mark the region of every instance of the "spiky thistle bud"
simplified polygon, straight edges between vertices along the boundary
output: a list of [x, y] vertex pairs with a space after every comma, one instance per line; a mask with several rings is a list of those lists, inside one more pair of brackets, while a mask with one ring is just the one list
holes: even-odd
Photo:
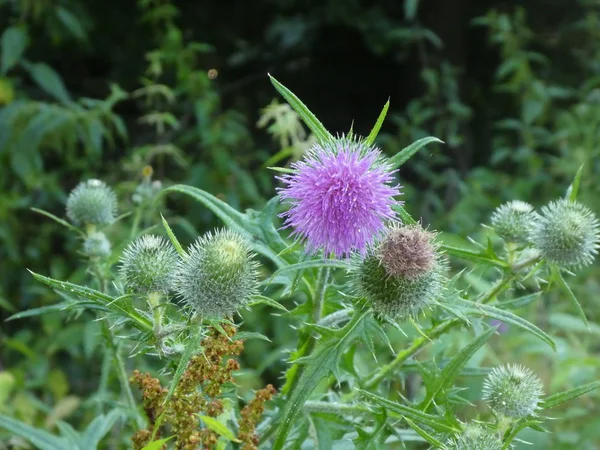
[[223, 318], [232, 315], [247, 303], [252, 295], [256, 293], [258, 285], [258, 265], [253, 259], [254, 255], [247, 240], [237, 233], [230, 230], [217, 230], [214, 234], [209, 232], [196, 240], [188, 250], [188, 256], [181, 260], [178, 264], [174, 280], [174, 290], [195, 315], [204, 318]]
[[105, 257], [109, 255], [111, 250], [111, 246], [110, 242], [107, 238], [104, 233], [95, 231], [87, 236], [84, 242], [84, 252], [87, 256], [92, 257], [96, 257], [100, 258]]
[[447, 441], [445, 446], [446, 450], [500, 450], [504, 447], [502, 442], [495, 433], [485, 428], [478, 424], [472, 423], [467, 425], [463, 432], [459, 435]]
[[544, 259], [563, 268], [575, 268], [590, 265], [598, 252], [600, 237], [599, 223], [594, 213], [578, 202], [562, 199], [552, 202], [542, 208], [540, 214], [533, 224], [530, 236], [530, 241], [540, 252]]
[[110, 224], [114, 221], [117, 208], [117, 197], [113, 190], [102, 181], [95, 179], [91, 179], [81, 183], [72, 190], [67, 199], [66, 209], [68, 218], [76, 225], [91, 225], [102, 226]]
[[527, 244], [532, 224], [535, 218], [535, 214], [533, 206], [525, 202], [519, 200], [515, 200], [503, 204], [495, 210], [491, 218], [491, 225], [498, 235], [507, 242], [522, 244]]
[[120, 260], [120, 270], [126, 289], [137, 294], [162, 293], [169, 292], [172, 274], [175, 270], [179, 258], [172, 245], [163, 237], [152, 235], [145, 235], [138, 238], [127, 246]]
[[543, 387], [539, 378], [531, 370], [519, 365], [508, 365], [497, 367], [492, 370], [484, 382], [483, 389], [483, 398], [490, 406], [495, 413], [512, 418], [523, 418], [535, 413], [543, 393]]
[[433, 304], [443, 288], [444, 280], [444, 265], [434, 241], [435, 234], [424, 230], [419, 226], [390, 227], [381, 242], [363, 259], [357, 263], [354, 273], [354, 283], [357, 294], [365, 298], [376, 314], [393, 319], [404, 319], [418, 315], [423, 310]]

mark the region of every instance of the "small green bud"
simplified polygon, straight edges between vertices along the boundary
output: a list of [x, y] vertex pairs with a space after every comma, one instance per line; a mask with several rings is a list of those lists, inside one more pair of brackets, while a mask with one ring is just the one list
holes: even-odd
[[530, 241], [540, 252], [544, 259], [563, 268], [575, 268], [590, 265], [597, 254], [600, 241], [599, 223], [594, 213], [582, 204], [563, 199], [549, 203], [541, 209], [541, 213], [534, 222], [530, 235]]
[[376, 314], [393, 319], [404, 319], [415, 316], [433, 304], [443, 289], [445, 278], [443, 274], [444, 266], [437, 251], [437, 247], [433, 242], [434, 234], [426, 231], [417, 226], [390, 228], [375, 250], [369, 253], [357, 266], [354, 272], [354, 282], [356, 293], [365, 298]]
[[109, 255], [111, 250], [111, 246], [110, 242], [107, 238], [104, 233], [96, 231], [87, 236], [84, 242], [84, 252], [87, 256], [92, 257], [97, 257], [101, 258]]
[[484, 382], [483, 389], [483, 398], [490, 406], [495, 413], [516, 419], [523, 418], [535, 413], [543, 393], [543, 387], [541, 381], [535, 374], [525, 367], [518, 365], [508, 365], [494, 368], [490, 373]]
[[495, 433], [485, 428], [478, 424], [472, 423], [467, 425], [463, 432], [458, 436], [448, 441], [445, 446], [446, 450], [500, 450], [504, 447], [502, 442]]
[[146, 235], [138, 238], [127, 246], [120, 260], [120, 270], [127, 290], [138, 294], [165, 293], [169, 291], [171, 282], [171, 275], [176, 268], [179, 257], [169, 241], [160, 236]]
[[84, 225], [91, 225], [102, 226], [110, 224], [115, 220], [117, 205], [117, 201], [116, 194], [102, 181], [95, 179], [91, 179], [79, 184], [76, 188], [72, 190], [68, 197], [66, 207], [68, 218], [75, 224], [79, 226]]
[[508, 242], [522, 244], [526, 244], [532, 224], [535, 218], [535, 213], [532, 205], [522, 201], [516, 200], [505, 203], [496, 209], [491, 218], [491, 225], [498, 235]]
[[254, 255], [247, 240], [237, 233], [229, 230], [217, 230], [214, 234], [208, 233], [197, 239], [188, 251], [188, 256], [179, 261], [174, 279], [174, 290], [195, 315], [205, 318], [223, 318], [232, 315], [247, 303], [252, 295], [257, 292], [258, 284], [258, 265], [253, 259]]

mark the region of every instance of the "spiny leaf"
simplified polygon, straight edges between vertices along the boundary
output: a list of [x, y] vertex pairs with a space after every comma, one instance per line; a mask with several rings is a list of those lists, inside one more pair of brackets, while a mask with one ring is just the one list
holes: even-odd
[[545, 342], [555, 350], [556, 350], [556, 346], [552, 338], [546, 333], [535, 325], [520, 317], [508, 311], [505, 311], [490, 305], [460, 299], [456, 299], [454, 304], [465, 313], [499, 320], [516, 326], [530, 333]]
[[276, 89], [285, 99], [296, 112], [320, 142], [329, 142], [334, 140], [333, 137], [316, 117], [296, 95], [269, 74], [269, 78]]
[[511, 442], [515, 439], [519, 432], [528, 427], [535, 427], [543, 422], [538, 419], [522, 419], [516, 423], [513, 427], [509, 434], [504, 439], [504, 444], [501, 450], [507, 450], [512, 448]]
[[461, 431], [448, 423], [448, 419], [443, 417], [426, 413], [418, 409], [398, 403], [364, 390], [358, 390], [361, 394], [373, 401], [384, 407], [387, 411], [403, 418], [407, 418], [427, 426], [437, 431], [444, 432], [451, 432], [453, 433]]
[[368, 136], [365, 140], [365, 145], [370, 146], [374, 143], [384, 121], [388, 111], [390, 105], [389, 98], [383, 108], [372, 130]]
[[278, 302], [268, 297], [260, 295], [251, 295], [251, 301], [246, 305], [250, 307], [259, 304], [265, 304], [274, 308], [282, 310], [288, 312], [287, 308], [286, 308]]
[[258, 339], [267, 341], [270, 342], [272, 341], [266, 336], [260, 333], [256, 332], [246, 332], [242, 331], [242, 332], [235, 333], [237, 334], [231, 339], [235, 341], [240, 340]]
[[555, 394], [544, 399], [541, 405], [540, 405], [543, 410], [552, 408], [572, 399], [580, 396], [586, 393], [596, 389], [600, 387], [600, 381], [596, 381], [559, 393]]
[[365, 322], [370, 318], [370, 312], [366, 311], [359, 314], [355, 314], [350, 322], [327, 338], [322, 338], [317, 346], [309, 356], [298, 359], [296, 363], [305, 365], [302, 373], [294, 388], [290, 394], [283, 412], [283, 418], [273, 445], [273, 450], [282, 450], [286, 442], [286, 439], [296, 418], [301, 411], [304, 404], [319, 382], [330, 373], [337, 374], [337, 364], [343, 353], [356, 340], [364, 336], [365, 330]]
[[440, 391], [450, 388], [454, 380], [460, 373], [463, 368], [479, 348], [481, 348], [496, 331], [496, 328], [490, 328], [478, 336], [477, 336], [465, 347], [456, 355], [450, 361], [436, 378], [434, 384], [427, 387], [427, 394], [421, 405], [423, 411], [426, 411]]
[[162, 190], [157, 196], [157, 199], [170, 193], [181, 193], [189, 196], [201, 203], [213, 212], [216, 216], [220, 218], [227, 227], [238, 232], [250, 242], [255, 251], [271, 259], [277, 266], [282, 267], [286, 265], [285, 261], [274, 251], [268, 246], [261, 242], [256, 240], [255, 236], [261, 233], [259, 228], [255, 220], [250, 220], [247, 215], [241, 213], [233, 208], [229, 205], [210, 194], [200, 189], [194, 187], [183, 185], [175, 185]]
[[569, 200], [573, 202], [576, 200], [578, 192], [580, 185], [581, 178], [584, 165], [582, 164], [579, 168], [576, 174], [573, 182], [570, 186], [567, 191], [567, 196]]
[[411, 420], [406, 417], [404, 418], [411, 428], [414, 430], [426, 441], [437, 448], [444, 448], [443, 444], [429, 433], [420, 427], [415, 423]]
[[171, 228], [168, 223], [165, 219], [161, 213], [161, 217], [163, 225], [168, 236], [171, 242], [178, 253], [181, 257], [186, 257], [187, 255], [185, 251], [174, 234]]
[[103, 293], [90, 288], [63, 281], [56, 280], [30, 271], [34, 278], [52, 288], [74, 296], [89, 300], [96, 304], [104, 307], [116, 314], [126, 318], [131, 321], [132, 325], [141, 331], [152, 332], [153, 328], [151, 321], [135, 310], [128, 295], [114, 298]]
[[444, 142], [437, 138], [433, 137], [427, 137], [416, 141], [405, 148], [392, 157], [390, 158], [389, 162], [393, 168], [398, 168], [402, 165], [422, 148], [427, 145], [433, 142], [441, 143], [443, 144]]
[[441, 250], [450, 255], [463, 259], [469, 260], [478, 263], [484, 263], [488, 265], [493, 265], [502, 268], [508, 268], [508, 264], [495, 256], [488, 253], [487, 249], [478, 252], [468, 249], [460, 248], [443, 244], [439, 246]]
[[567, 297], [576, 309], [578, 314], [582, 320], [585, 325], [588, 326], [588, 322], [584, 311], [579, 302], [570, 288], [564, 279], [559, 269], [553, 266], [552, 271], [554, 278], [562, 289], [567, 295]]

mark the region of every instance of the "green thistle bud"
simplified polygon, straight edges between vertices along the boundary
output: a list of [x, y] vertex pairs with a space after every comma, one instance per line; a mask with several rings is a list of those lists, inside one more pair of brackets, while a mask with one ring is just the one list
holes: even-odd
[[104, 233], [100, 232], [94, 232], [87, 236], [84, 242], [84, 252], [87, 256], [92, 257], [105, 257], [109, 255], [111, 250], [111, 246], [110, 242], [107, 238]]
[[223, 318], [232, 315], [247, 303], [252, 295], [256, 293], [258, 286], [258, 265], [253, 259], [254, 255], [251, 251], [249, 242], [237, 233], [229, 230], [217, 230], [214, 234], [208, 233], [198, 239], [189, 249], [188, 256], [179, 262], [174, 280], [174, 289], [186, 305], [192, 310], [194, 314], [204, 318]]
[[464, 431], [458, 436], [446, 442], [446, 450], [500, 450], [504, 447], [502, 442], [495, 433], [477, 424], [468, 424]]
[[66, 208], [68, 217], [75, 225], [92, 225], [101, 226], [111, 224], [115, 218], [117, 206], [117, 201], [116, 194], [102, 181], [95, 179], [91, 179], [79, 184], [76, 188], [71, 191], [67, 200]]
[[443, 274], [444, 266], [433, 240], [435, 235], [417, 226], [390, 228], [378, 247], [357, 264], [353, 280], [357, 294], [365, 298], [376, 314], [393, 319], [404, 319], [415, 316], [433, 304], [442, 291], [445, 278]]
[[512, 418], [523, 418], [535, 413], [543, 393], [543, 387], [541, 381], [535, 374], [525, 367], [518, 365], [508, 365], [494, 368], [490, 373], [484, 382], [483, 389], [483, 398], [490, 406], [495, 413]]
[[600, 239], [598, 220], [593, 212], [583, 205], [577, 202], [562, 199], [550, 203], [541, 209], [541, 213], [534, 223], [530, 235], [530, 241], [540, 252], [544, 259], [563, 268], [575, 268], [590, 265], [598, 251]]
[[171, 275], [176, 268], [179, 257], [170, 243], [161, 236], [146, 235], [138, 238], [126, 247], [120, 260], [120, 270], [127, 290], [138, 294], [165, 293], [169, 291], [171, 280]]
[[498, 235], [508, 242], [523, 244], [527, 243], [532, 224], [535, 218], [535, 213], [532, 205], [522, 201], [516, 200], [505, 203], [496, 209], [491, 218], [491, 225]]

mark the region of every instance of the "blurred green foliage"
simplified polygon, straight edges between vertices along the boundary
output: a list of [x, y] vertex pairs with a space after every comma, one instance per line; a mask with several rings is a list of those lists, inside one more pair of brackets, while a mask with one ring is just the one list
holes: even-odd
[[[389, 95], [392, 107], [377, 143], [390, 155], [417, 139], [434, 135], [446, 142], [417, 155], [401, 171], [407, 210], [434, 228], [449, 230], [444, 239], [455, 242], [476, 234], [495, 207], [507, 200], [522, 198], [538, 206], [562, 194], [583, 164], [580, 199], [598, 213], [600, 184], [600, 5], [596, 0], [468, 1], [386, 0], [369, 7], [368, 2], [263, 1], [240, 4], [151, 0], [108, 2], [97, 0], [0, 0], [0, 320], [17, 311], [54, 303], [55, 294], [34, 283], [26, 268], [60, 279], [82, 280], [88, 276], [74, 257], [79, 244], [54, 223], [30, 210], [33, 206], [63, 217], [66, 195], [82, 178], [99, 177], [116, 186], [123, 208], [138, 231], [157, 222], [156, 209], [134, 197], [156, 180], [164, 185], [179, 181], [209, 191], [238, 209], [260, 208], [274, 192], [274, 181], [266, 167], [297, 159], [313, 140], [287, 105], [272, 103], [275, 95], [265, 74], [272, 72], [289, 85], [333, 131], [366, 134]], [[101, 364], [94, 351], [102, 342], [101, 327], [94, 321], [48, 315], [29, 320], [2, 322], [0, 332], [0, 412], [51, 430], [60, 418], [87, 425], [93, 417]], [[599, 269], [593, 266], [580, 275], [573, 289], [586, 310], [591, 327], [585, 328], [560, 294], [523, 309], [522, 316], [537, 317], [560, 344], [557, 354], [509, 328], [493, 353], [476, 355], [472, 362], [528, 361], [552, 392], [599, 379]], [[526, 436], [535, 448], [592, 449], [600, 445], [600, 409], [596, 393], [567, 405], [561, 415], [568, 418], [549, 425], [554, 434]], [[295, 338], [288, 325], [248, 314], [243, 316], [250, 328], [273, 337], [273, 344], [252, 340], [244, 355], [249, 387], [276, 381], [283, 367], [279, 357]], [[174, 223], [178, 235], [189, 241], [216, 221], [210, 213], [179, 197], [165, 206], [184, 217]], [[475, 376], [465, 382], [476, 400], [482, 378]], [[475, 273], [470, 289], [478, 293], [490, 288]], [[461, 349], [468, 339], [458, 334], [444, 346]], [[125, 240], [129, 227], [111, 228], [115, 242]], [[393, 345], [400, 347], [406, 338], [398, 334]]]

